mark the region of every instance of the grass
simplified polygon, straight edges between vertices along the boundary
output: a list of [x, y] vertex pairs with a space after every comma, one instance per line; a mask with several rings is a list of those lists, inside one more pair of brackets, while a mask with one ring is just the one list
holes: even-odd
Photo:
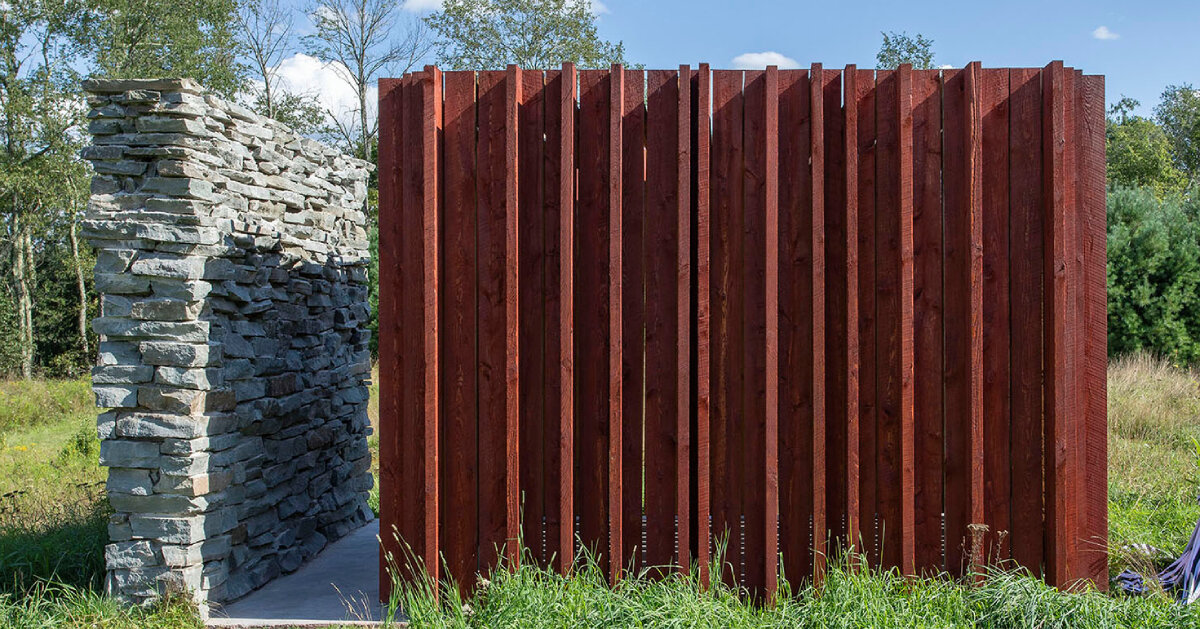
[[1113, 597], [1094, 591], [1065, 595], [1027, 574], [991, 570], [980, 587], [969, 587], [945, 578], [906, 579], [896, 571], [850, 570], [846, 561], [833, 561], [821, 590], [806, 585], [791, 591], [785, 584], [775, 605], [748, 605], [738, 591], [719, 583], [705, 591], [695, 573], [661, 580], [631, 577], [610, 588], [600, 567], [587, 560], [568, 578], [525, 562], [517, 571], [497, 570], [469, 601], [460, 600], [454, 587], [445, 588], [440, 602], [434, 600], [428, 584], [400, 585], [393, 604], [408, 611], [413, 627], [737, 627], [919, 627], [1042, 628], [1175, 627], [1200, 626], [1200, 610], [1168, 603], [1158, 598]]
[[[832, 627], [1159, 627], [1200, 626], [1200, 612], [1180, 607], [1159, 596], [1128, 598], [1092, 592], [1064, 596], [1031, 576], [993, 571], [981, 587], [966, 587], [945, 578], [904, 579], [892, 572], [847, 570], [835, 561], [823, 590], [800, 586], [773, 606], [750, 605], [723, 584], [704, 592], [693, 576], [656, 580], [633, 577], [610, 589], [597, 567], [585, 561], [569, 579], [525, 563], [519, 570], [494, 572], [489, 585], [466, 602], [447, 594], [438, 605], [423, 587], [403, 589], [402, 605], [413, 615], [414, 625], [437, 627], [561, 626]], [[151, 609], [126, 609], [102, 594], [103, 554], [109, 510], [102, 494], [103, 471], [98, 465], [92, 401], [87, 381], [0, 382], [0, 627], [90, 627], [183, 629], [201, 626], [188, 603], [173, 600]], [[1196, 441], [1200, 436], [1200, 372], [1173, 366], [1140, 354], [1111, 362], [1109, 370], [1109, 447], [1110, 543], [1114, 550], [1133, 542], [1149, 543], [1176, 555], [1182, 549], [1200, 513], [1195, 497], [1200, 486]], [[1111, 567], [1114, 573], [1130, 564], [1124, 553], [1114, 552]], [[377, 385], [372, 384], [371, 425], [378, 427]], [[378, 435], [368, 439], [378, 472]], [[370, 503], [377, 509], [377, 490]]]

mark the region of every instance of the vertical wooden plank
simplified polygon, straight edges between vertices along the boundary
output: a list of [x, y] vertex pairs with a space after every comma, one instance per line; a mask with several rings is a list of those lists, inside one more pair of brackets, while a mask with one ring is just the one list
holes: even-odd
[[422, 434], [425, 451], [424, 470], [425, 501], [423, 507], [424, 564], [431, 582], [436, 583], [440, 580], [441, 556], [438, 541], [439, 485], [438, 481], [439, 465], [438, 419], [439, 405], [439, 333], [438, 320], [439, 298], [439, 177], [442, 166], [439, 149], [442, 121], [443, 89], [441, 72], [435, 67], [427, 65], [422, 84], [422, 161], [423, 165], [421, 235], [423, 241], [421, 262], [423, 277], [421, 328], [423, 332]]
[[1069, 477], [1068, 497], [1075, 503], [1070, 506], [1074, 512], [1075, 528], [1066, 533], [1071, 544], [1067, 585], [1080, 588], [1090, 576], [1091, 542], [1088, 538], [1089, 509], [1087, 499], [1089, 494], [1087, 473], [1088, 467], [1088, 375], [1087, 371], [1088, 341], [1086, 279], [1088, 271], [1085, 259], [1088, 239], [1085, 203], [1086, 186], [1082, 181], [1084, 159], [1082, 142], [1084, 109], [1082, 71], [1067, 67], [1064, 72], [1065, 97], [1064, 102], [1066, 146], [1065, 155], [1067, 214], [1070, 236], [1068, 262], [1069, 269], [1068, 298], [1068, 327], [1071, 331], [1069, 350], [1071, 354], [1072, 367], [1068, 376], [1071, 381], [1071, 414], [1068, 428], [1072, 473]]
[[620, 578], [623, 558], [622, 507], [623, 490], [622, 475], [622, 422], [624, 392], [623, 351], [623, 281], [622, 138], [622, 109], [624, 89], [624, 74], [620, 65], [614, 64], [610, 72], [609, 123], [608, 150], [610, 175], [608, 181], [609, 215], [608, 236], [609, 276], [608, 280], [609, 298], [608, 322], [609, 326], [609, 393], [608, 405], [609, 439], [608, 462], [608, 535], [609, 579], [614, 583]]
[[813, 577], [818, 583], [823, 577], [826, 553], [827, 530], [825, 505], [826, 497], [825, 476], [826, 472], [825, 359], [825, 173], [823, 69], [820, 64], [813, 64], [810, 75], [811, 146], [810, 150], [811, 204], [809, 232], [811, 241], [812, 266], [810, 271], [812, 279], [812, 397], [812, 432], [810, 436], [812, 452], [812, 519]]
[[861, 412], [859, 388], [860, 353], [859, 328], [860, 315], [859, 298], [859, 142], [858, 71], [854, 65], [848, 65], [843, 72], [844, 119], [842, 144], [845, 150], [844, 179], [845, 202], [842, 223], [844, 231], [845, 253], [844, 279], [845, 283], [845, 376], [843, 397], [845, 408], [846, 436], [845, 445], [845, 476], [834, 481], [843, 484], [845, 497], [843, 539], [846, 549], [855, 548], [861, 553], [860, 538], [862, 515], [859, 482]]
[[646, 299], [644, 282], [645, 176], [647, 166], [645, 153], [646, 133], [645, 73], [641, 70], [623, 70], [623, 93], [620, 110], [622, 147], [621, 207], [622, 277], [621, 311], [622, 321], [622, 362], [624, 389], [622, 409], [622, 505], [623, 557], [621, 563], [626, 567], [640, 568], [645, 551], [643, 539], [643, 477], [645, 422], [644, 404]]
[[576, 259], [585, 262], [575, 264], [575, 329], [589, 331], [575, 336], [575, 363], [588, 366], [576, 373], [577, 393], [577, 436], [575, 440], [576, 510], [581, 544], [598, 554], [599, 561], [607, 572], [609, 441], [609, 289], [609, 127], [610, 72], [598, 70], [579, 71], [579, 104], [577, 157], [578, 197], [575, 215], [577, 234]]
[[1010, 344], [1012, 485], [1011, 490], [1012, 527], [1010, 541], [1013, 560], [1036, 573], [1040, 572], [1044, 558], [1043, 431], [1043, 405], [1042, 388], [1044, 353], [1043, 342], [1044, 236], [1042, 97], [1042, 72], [1031, 69], [1010, 70], [1010, 122], [1009, 155], [1010, 217], [1009, 222], [1010, 250], [1021, 254], [1009, 257], [1011, 332]]
[[693, 436], [690, 430], [692, 388], [691, 349], [692, 261], [691, 129], [692, 125], [691, 106], [692, 95], [690, 67], [682, 64], [676, 77], [677, 103], [677, 138], [676, 229], [677, 256], [676, 279], [677, 299], [675, 328], [677, 365], [675, 385], [676, 391], [675, 467], [676, 492], [675, 509], [676, 551], [674, 562], [680, 572], [687, 575], [690, 571], [691, 561], [689, 550], [691, 546], [690, 473], [689, 453]]
[[859, 416], [859, 497], [862, 522], [858, 548], [872, 565], [880, 565], [878, 537], [879, 512], [876, 498], [878, 482], [878, 467], [877, 444], [878, 440], [877, 339], [876, 212], [878, 139], [877, 134], [877, 79], [875, 70], [855, 70], [856, 89], [853, 94], [858, 114], [857, 150], [858, 154], [858, 266]]
[[742, 266], [742, 235], [743, 139], [743, 73], [739, 71], [713, 71], [712, 154], [712, 283], [711, 288], [712, 310], [712, 365], [711, 444], [711, 502], [713, 537], [726, 543], [726, 552], [720, 567], [724, 579], [731, 583], [739, 581], [744, 569], [741, 541], [741, 496], [744, 489], [740, 422], [744, 372], [741, 367], [742, 347], [742, 283], [738, 276]]
[[908, 574], [914, 570], [913, 401], [913, 371], [912, 160], [911, 67], [903, 64], [898, 70], [878, 73], [877, 118], [879, 143], [876, 167], [878, 176], [876, 238], [877, 256], [877, 368], [879, 407], [877, 454], [877, 469], [880, 491], [877, 495], [881, 534], [882, 565], [897, 568]]
[[558, 570], [565, 575], [573, 565], [575, 537], [574, 471], [575, 467], [574, 437], [575, 431], [575, 386], [574, 359], [575, 355], [574, 318], [575, 291], [574, 286], [575, 262], [575, 203], [576, 163], [575, 150], [576, 90], [577, 78], [574, 64], [564, 62], [560, 77], [560, 130], [558, 137], [560, 148], [558, 169], [559, 181], [559, 297], [560, 301], [559, 338], [560, 435], [559, 440], [559, 525], [557, 537]]
[[696, 266], [696, 422], [695, 436], [696, 498], [695, 520], [696, 524], [695, 547], [701, 582], [704, 587], [709, 586], [711, 575], [712, 509], [711, 454], [712, 374], [711, 362], [712, 354], [712, 228], [710, 180], [711, 174], [711, 126], [712, 120], [711, 73], [708, 64], [700, 64], [695, 81], [694, 99], [696, 115], [693, 129], [696, 136], [695, 164]]
[[979, 67], [970, 63], [966, 69], [946, 73], [946, 210], [945, 214], [946, 236], [946, 360], [945, 385], [946, 407], [946, 563], [950, 571], [959, 575], [968, 568], [965, 551], [970, 549], [969, 524], [983, 521], [982, 376], [982, 131], [979, 110]]
[[474, 71], [444, 72], [445, 90], [443, 134], [445, 203], [444, 207], [442, 301], [440, 329], [454, 332], [441, 335], [441, 396], [442, 400], [440, 442], [450, 444], [441, 457], [441, 546], [447, 572], [465, 589], [470, 587], [477, 569], [478, 514], [476, 510], [478, 487], [477, 467], [476, 382], [476, 189], [475, 137], [476, 129], [476, 84]]
[[649, 71], [647, 84], [645, 220], [645, 434], [644, 486], [646, 527], [645, 566], [668, 567], [676, 561], [676, 522], [680, 469], [678, 443], [687, 434], [678, 430], [681, 401], [686, 415], [688, 401], [679, 395], [680, 337], [686, 338], [687, 326], [679, 327], [680, 292], [688, 293], [687, 283], [679, 284], [680, 257], [687, 254], [687, 241], [681, 238], [679, 208], [681, 158], [679, 132], [679, 73], [675, 71]]
[[812, 567], [813, 459], [813, 388], [812, 201], [812, 170], [809, 162], [812, 148], [811, 83], [808, 70], [784, 70], [779, 72], [779, 121], [778, 168], [781, 175], [779, 183], [779, 221], [778, 238], [780, 273], [787, 280], [779, 284], [779, 418], [779, 551], [782, 557], [784, 576], [793, 583], [810, 576]]
[[743, 109], [741, 189], [742, 229], [731, 236], [741, 239], [740, 264], [732, 269], [734, 283], [739, 283], [743, 301], [731, 305], [735, 309], [741, 308], [741, 332], [740, 353], [732, 355], [732, 368], [741, 371], [741, 387], [731, 395], [732, 404], [741, 411], [732, 414], [741, 440], [741, 464], [744, 483], [741, 492], [741, 540], [744, 569], [744, 584], [760, 595], [768, 585], [765, 538], [766, 484], [765, 349], [765, 261], [766, 99], [765, 71], [747, 71], [744, 76]]
[[[919, 70], [913, 72], [913, 149], [914, 197], [913, 214], [914, 236], [914, 358], [917, 377], [914, 394], [915, 414], [914, 420], [916, 473], [914, 503], [915, 511], [915, 558], [918, 568], [935, 575], [945, 569], [942, 544], [944, 423], [947, 419], [943, 410], [944, 338], [943, 293], [942, 105], [941, 70]], [[959, 543], [958, 538], [947, 538], [947, 546]]]
[[545, 566], [545, 502], [546, 454], [543, 448], [546, 433], [544, 401], [546, 382], [544, 378], [545, 358], [547, 294], [545, 290], [545, 228], [542, 163], [545, 133], [544, 110], [544, 73], [536, 70], [520, 70], [517, 104], [517, 173], [518, 275], [522, 285], [517, 297], [519, 366], [519, 465], [522, 542], [536, 562]]
[[1055, 61], [1043, 70], [1044, 197], [1046, 201], [1045, 230], [1046, 352], [1045, 411], [1046, 573], [1047, 581], [1056, 586], [1067, 586], [1072, 576], [1075, 542], [1074, 535], [1078, 530], [1074, 477], [1075, 473], [1074, 422], [1078, 414], [1074, 377], [1076, 336], [1072, 318], [1073, 310], [1071, 284], [1074, 280], [1073, 250], [1074, 238], [1072, 209], [1073, 169], [1068, 156], [1067, 130], [1071, 124], [1067, 78], [1061, 62]]
[[1085, 575], [1102, 591], [1108, 587], [1106, 551], [1108, 538], [1107, 484], [1107, 396], [1106, 383], [1107, 355], [1106, 234], [1104, 104], [1104, 78], [1101, 74], [1081, 77], [1082, 106], [1078, 113], [1080, 154], [1079, 179], [1081, 186], [1080, 213], [1086, 229], [1083, 257], [1087, 272], [1084, 278], [1086, 339], [1085, 344], [1086, 466], [1087, 492], [1086, 497], [1087, 525], [1084, 534], [1083, 558]]
[[845, 482], [848, 471], [847, 447], [849, 427], [846, 379], [848, 375], [847, 330], [849, 320], [846, 315], [848, 303], [845, 287], [847, 282], [846, 203], [846, 168], [845, 119], [843, 103], [843, 74], [832, 70], [821, 73], [821, 85], [824, 114], [824, 171], [825, 209], [823, 230], [826, 245], [824, 254], [826, 291], [824, 317], [826, 324], [825, 348], [826, 442], [825, 448], [826, 466], [826, 527], [830, 544], [844, 548], [847, 522], [847, 486]]
[[561, 237], [562, 212], [561, 207], [562, 118], [561, 105], [563, 85], [561, 70], [544, 71], [543, 92], [544, 139], [542, 149], [540, 192], [542, 200], [543, 291], [545, 298], [543, 309], [544, 340], [542, 368], [543, 396], [541, 403], [544, 420], [543, 440], [540, 446], [543, 452], [543, 523], [542, 554], [544, 565], [553, 569], [560, 566], [560, 534], [563, 522], [561, 518], [563, 493], [560, 478], [563, 467], [561, 445], [564, 434], [561, 417], [563, 390], [561, 375], [563, 355], [561, 317], [563, 305], [561, 262], [562, 258]]
[[507, 381], [508, 349], [507, 338], [508, 320], [506, 283], [507, 237], [506, 190], [507, 94], [504, 70], [478, 73], [477, 120], [478, 127], [477, 148], [477, 294], [476, 298], [478, 335], [477, 391], [479, 488], [478, 511], [479, 528], [478, 545], [479, 569], [484, 570], [496, 565], [499, 549], [505, 548], [508, 535], [508, 404]]
[[510, 569], [516, 569], [520, 556], [520, 499], [519, 472], [520, 370], [521, 360], [519, 348], [519, 297], [520, 293], [519, 280], [520, 223], [518, 209], [519, 185], [519, 126], [518, 115], [522, 92], [522, 72], [517, 66], [509, 64], [506, 77], [504, 210], [505, 218], [505, 295], [506, 327], [505, 331], [506, 359], [506, 392], [505, 399], [506, 421], [506, 519], [505, 556]]
[[778, 173], [779, 85], [778, 68], [769, 65], [765, 74], [764, 127], [765, 179], [763, 188], [765, 209], [764, 251], [765, 255], [764, 274], [765, 287], [764, 304], [765, 346], [764, 369], [765, 374], [764, 463], [765, 514], [763, 519], [765, 586], [767, 597], [773, 597], [778, 584], [778, 493], [779, 489], [778, 444], [779, 353], [778, 349], [779, 281], [779, 216]]
[[985, 450], [984, 455], [984, 521], [990, 528], [986, 550], [988, 560], [1005, 560], [1011, 557], [1011, 540], [1006, 539], [1000, 544], [1001, 536], [1012, 532], [1010, 501], [1011, 493], [1011, 441], [1009, 361], [1011, 336], [1009, 265], [1009, 139], [1009, 69], [983, 69], [980, 92], [983, 142], [982, 185], [983, 293], [983, 409]]
[[379, 568], [380, 574], [381, 599], [387, 602], [391, 593], [391, 569], [403, 556], [397, 539], [401, 532], [404, 499], [411, 495], [411, 488], [405, 485], [403, 476], [404, 444], [401, 425], [404, 400], [403, 375], [404, 359], [400, 351], [402, 320], [400, 307], [403, 284], [400, 269], [403, 230], [402, 165], [403, 147], [404, 79], [382, 79], [379, 85], [379, 115], [380, 125], [379, 148], [379, 260], [380, 268], [392, 270], [379, 278], [379, 287], [380, 443], [380, 530], [382, 549]]

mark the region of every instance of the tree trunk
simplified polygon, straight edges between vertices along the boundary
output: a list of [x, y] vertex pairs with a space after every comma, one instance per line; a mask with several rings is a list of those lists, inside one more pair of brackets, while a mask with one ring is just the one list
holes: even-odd
[[14, 193], [12, 228], [13, 241], [12, 252], [12, 273], [16, 299], [17, 318], [21, 360], [21, 372], [24, 379], [32, 379], [32, 336], [29, 323], [28, 309], [29, 294], [28, 275], [26, 266], [25, 227], [22, 221], [16, 196]]
[[85, 281], [79, 250], [77, 231], [76, 215], [73, 211], [70, 219], [69, 238], [79, 301], [78, 320], [79, 344], [83, 357], [89, 357], [89, 347], [87, 333], [87, 297]]
[[32, 379], [32, 367], [34, 352], [34, 334], [32, 317], [33, 303], [32, 286], [36, 284], [36, 272], [34, 264], [32, 246], [32, 237], [27, 223], [24, 227], [22, 240], [25, 258], [25, 279], [26, 285], [24, 289], [25, 299], [25, 331], [26, 335], [22, 369], [24, 379]]

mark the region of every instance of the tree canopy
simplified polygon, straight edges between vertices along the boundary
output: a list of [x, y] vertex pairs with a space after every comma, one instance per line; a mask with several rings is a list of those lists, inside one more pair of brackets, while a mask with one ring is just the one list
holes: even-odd
[[883, 39], [880, 49], [876, 56], [878, 69], [893, 69], [903, 64], [910, 64], [917, 69], [933, 69], [934, 55], [932, 50], [933, 40], [925, 37], [918, 32], [915, 37], [908, 36], [906, 32], [881, 32]]
[[582, 68], [598, 68], [626, 62], [622, 42], [613, 43], [600, 38], [597, 32], [596, 19], [590, 0], [446, 0], [442, 10], [427, 17], [428, 24], [439, 37], [438, 63], [447, 69], [501, 69], [510, 63], [526, 68], [552, 68], [571, 61]]

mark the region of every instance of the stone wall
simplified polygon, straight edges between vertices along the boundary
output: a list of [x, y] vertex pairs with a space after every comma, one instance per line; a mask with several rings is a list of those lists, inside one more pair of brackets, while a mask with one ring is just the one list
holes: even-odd
[[372, 482], [368, 444], [368, 246], [363, 207], [370, 165], [293, 133], [282, 125], [206, 93], [189, 79], [88, 82], [92, 144], [82, 154], [96, 168], [84, 234], [97, 247], [96, 286], [102, 297], [102, 316], [92, 323], [102, 342], [93, 381], [98, 406], [111, 410], [100, 415], [101, 463], [109, 468], [108, 494], [113, 510], [106, 553], [109, 592], [137, 604], [153, 600], [166, 590], [187, 591], [202, 605], [233, 600], [302, 564], [329, 543], [373, 518], [366, 501]]

